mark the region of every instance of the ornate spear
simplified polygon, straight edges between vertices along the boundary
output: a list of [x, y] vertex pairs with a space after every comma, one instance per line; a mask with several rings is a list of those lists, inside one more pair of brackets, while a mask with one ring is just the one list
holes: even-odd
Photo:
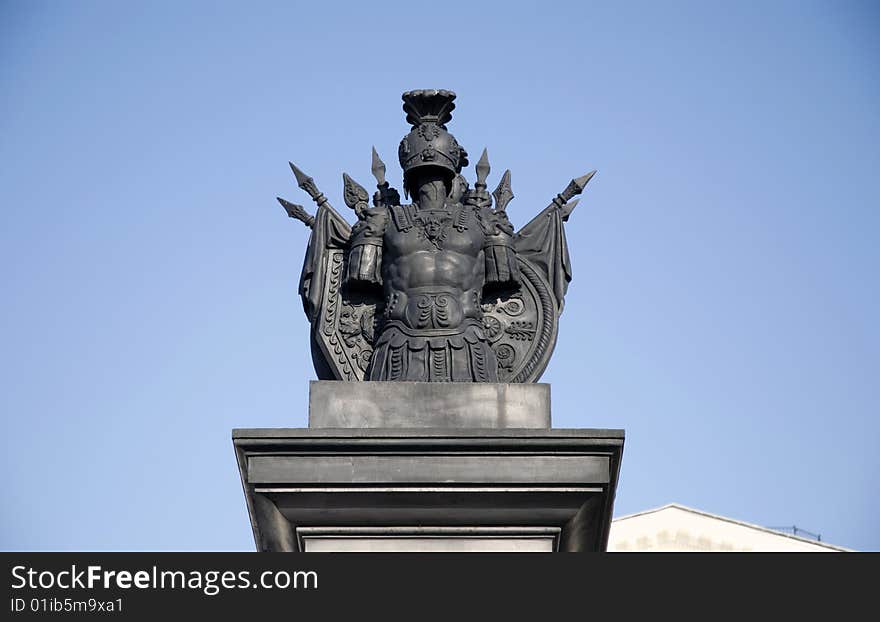
[[377, 182], [377, 191], [373, 197], [373, 203], [375, 207], [386, 206], [386, 207], [399, 204], [400, 199], [399, 192], [390, 186], [385, 177], [386, 167], [384, 163], [380, 158], [374, 146], [372, 149], [372, 156], [371, 171]]
[[548, 208], [555, 208], [560, 210], [563, 220], [567, 220], [577, 203], [578, 202], [568, 203], [572, 198], [581, 194], [586, 186], [597, 171], [594, 170], [581, 177], [572, 180], [561, 193], [554, 197]]
[[508, 168], [504, 173], [498, 185], [493, 194], [495, 201], [495, 212], [505, 212], [507, 204], [516, 196], [512, 193], [511, 182], [511, 174]]
[[491, 169], [488, 158], [487, 150], [485, 147], [475, 168], [477, 175], [477, 180], [475, 184], [475, 189], [478, 191], [485, 191], [487, 187], [486, 181]]
[[475, 169], [477, 174], [477, 178], [474, 189], [469, 195], [476, 200], [478, 205], [483, 206], [487, 206], [491, 204], [491, 198], [486, 189], [487, 187], [486, 181], [490, 171], [490, 167], [486, 148], [484, 148], [480, 158], [476, 165]]
[[311, 215], [301, 206], [290, 202], [280, 197], [275, 197], [286, 211], [289, 217], [297, 219], [304, 223], [307, 227], [312, 228], [316, 219]]
[[377, 182], [377, 187], [382, 188], [388, 188], [388, 183], [385, 178], [386, 166], [379, 156], [374, 145], [372, 148], [372, 154], [371, 171]]
[[318, 206], [319, 208], [327, 203], [330, 208], [326, 197], [317, 187], [312, 177], [307, 175], [297, 167], [293, 163], [289, 162], [290, 167], [296, 178], [298, 186], [307, 193]]

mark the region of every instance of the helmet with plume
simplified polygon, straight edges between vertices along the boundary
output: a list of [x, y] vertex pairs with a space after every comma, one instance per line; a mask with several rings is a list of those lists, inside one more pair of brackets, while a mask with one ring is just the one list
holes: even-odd
[[468, 164], [467, 153], [447, 130], [446, 125], [451, 119], [456, 94], [448, 90], [414, 90], [403, 93], [403, 109], [407, 115], [406, 120], [414, 127], [402, 140], [399, 147], [399, 159], [406, 181], [414, 170], [424, 167], [435, 167], [448, 171], [450, 180], [460, 173], [461, 169]]

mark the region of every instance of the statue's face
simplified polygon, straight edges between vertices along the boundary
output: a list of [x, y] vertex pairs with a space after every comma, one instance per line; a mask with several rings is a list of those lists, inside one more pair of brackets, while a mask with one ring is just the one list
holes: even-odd
[[436, 180], [432, 181], [426, 182], [421, 185], [419, 190], [421, 198], [430, 200], [431, 201], [436, 201], [440, 200], [446, 196], [446, 186], [442, 180]]
[[437, 237], [441, 231], [441, 227], [439, 222], [432, 220], [425, 225], [425, 232], [428, 237], [432, 239]]
[[449, 193], [452, 181], [449, 174], [444, 170], [438, 167], [423, 167], [413, 172], [412, 182], [410, 186], [410, 193], [421, 201], [435, 202], [444, 199]]

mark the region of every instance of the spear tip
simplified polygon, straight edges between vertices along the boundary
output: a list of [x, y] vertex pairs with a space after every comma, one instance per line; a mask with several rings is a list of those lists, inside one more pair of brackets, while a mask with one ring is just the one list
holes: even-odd
[[598, 171], [594, 170], [574, 180], [575, 183], [581, 191], [585, 188], [587, 184]]
[[295, 165], [291, 162], [288, 163], [295, 176], [297, 181], [297, 184], [301, 187], [311, 179], [311, 178]]
[[477, 183], [484, 184], [490, 172], [490, 166], [488, 158], [487, 150], [485, 147], [480, 158], [476, 165], [475, 169], [477, 174]]
[[498, 185], [498, 186], [492, 194], [495, 198], [496, 211], [504, 211], [507, 205], [514, 197], [511, 185], [511, 174], [509, 169], [506, 169]]
[[379, 156], [374, 146], [372, 148], [372, 160], [371, 171], [377, 182], [380, 186], [386, 182], [385, 180], [386, 166]]
[[294, 213], [296, 212], [296, 206], [293, 204], [280, 197], [276, 197], [277, 200], [285, 210], [289, 217], [294, 217]]
[[565, 204], [560, 210], [563, 221], [567, 221], [574, 209], [579, 203], [579, 199], [575, 199]]
[[561, 194], [560, 197], [563, 202], [567, 201], [582, 193], [585, 187], [595, 174], [596, 170], [594, 170], [580, 177], [572, 180]]
[[275, 197], [286, 211], [288, 216], [301, 221], [308, 227], [312, 227], [315, 221], [314, 217], [307, 212], [302, 206], [290, 202], [280, 197]]

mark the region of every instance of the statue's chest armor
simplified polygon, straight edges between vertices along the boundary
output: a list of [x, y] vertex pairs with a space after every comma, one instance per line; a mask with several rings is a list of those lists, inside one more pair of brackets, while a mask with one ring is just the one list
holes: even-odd
[[455, 253], [476, 258], [482, 247], [483, 233], [471, 209], [457, 205], [436, 210], [418, 210], [414, 205], [392, 207], [392, 223], [386, 228], [384, 244], [386, 253], [392, 257], [399, 258], [421, 251], [441, 253]]

